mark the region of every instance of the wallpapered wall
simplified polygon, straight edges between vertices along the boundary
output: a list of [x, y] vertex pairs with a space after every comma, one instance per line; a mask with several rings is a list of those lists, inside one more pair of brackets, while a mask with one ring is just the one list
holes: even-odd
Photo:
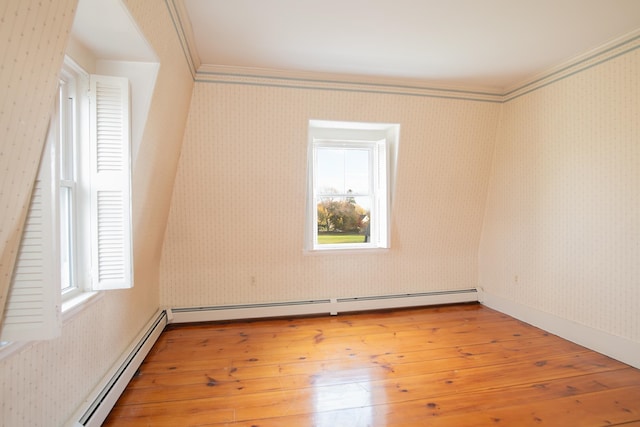
[[[477, 252], [500, 105], [495, 103], [413, 96], [211, 83], [196, 83], [175, 184], [161, 266], [161, 304], [172, 307], [301, 300], [473, 288], [477, 281]], [[303, 250], [306, 180], [307, 128], [309, 119], [318, 119], [397, 123], [401, 124], [396, 186], [393, 205], [391, 250], [387, 253], [338, 255], [304, 255]]]
[[0, 217], [0, 319], [3, 312], [22, 227], [40, 157], [58, 82], [58, 71], [62, 63], [67, 38], [73, 19], [77, 0], [45, 1], [35, 4], [18, 0], [11, 0], [2, 6], [0, 18], [0, 43], [1, 48], [0, 77], [0, 206], [2, 210]]
[[[503, 104], [414, 96], [211, 83], [193, 83], [165, 6], [144, 0], [125, 1], [162, 63], [133, 179], [136, 286], [133, 290], [111, 292], [65, 323], [61, 339], [36, 343], [0, 361], [0, 425], [48, 426], [61, 424], [71, 415], [160, 304], [175, 307], [383, 294], [467, 288], [479, 285], [498, 296], [640, 342], [639, 230], [640, 206], [640, 49], [623, 55]], [[395, 122], [402, 124], [392, 228], [392, 249], [386, 253], [347, 255], [306, 255], [302, 254], [305, 200], [307, 122], [312, 119]], [[0, 13], [0, 42], [3, 54], [0, 76], [0, 284], [8, 280], [25, 205], [41, 151], [61, 61], [76, 1], [7, 1]]]
[[[34, 343], [0, 361], [0, 426], [57, 426], [66, 422], [157, 310], [159, 302], [158, 273], [161, 247], [169, 209], [171, 193], [193, 85], [193, 81], [175, 32], [167, 9], [164, 4], [142, 0], [126, 0], [127, 6], [156, 53], [161, 64], [146, 127], [133, 172], [133, 206], [135, 273], [135, 287], [131, 290], [107, 292], [86, 310], [65, 321], [60, 339]], [[8, 168], [11, 174], [2, 183], [2, 232], [19, 209], [17, 200], [27, 193], [18, 177], [26, 183], [33, 181], [37, 167], [28, 151], [39, 151], [43, 143], [68, 32], [71, 26], [75, 1], [43, 1], [39, 2], [16, 0], [1, 8], [0, 43], [3, 52], [19, 51], [20, 61], [4, 61], [0, 67], [3, 109], [0, 116], [2, 174]], [[10, 87], [8, 97], [4, 97], [6, 85]], [[2, 251], [14, 249], [5, 244]]]
[[640, 49], [635, 50], [590, 68], [505, 104], [497, 139], [480, 254], [479, 285], [491, 294], [640, 343], [640, 170]]

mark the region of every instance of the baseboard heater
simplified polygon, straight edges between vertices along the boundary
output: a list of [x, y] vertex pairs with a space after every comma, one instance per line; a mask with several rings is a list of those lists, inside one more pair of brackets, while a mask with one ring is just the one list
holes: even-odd
[[101, 426], [118, 399], [167, 324], [167, 313], [163, 310], [157, 312], [139, 335], [134, 340], [132, 345], [124, 352], [124, 356], [115, 364], [113, 369], [106, 375], [101, 383], [89, 396], [85, 403], [72, 419], [68, 425], [74, 427], [97, 427]]
[[183, 323], [261, 318], [321, 314], [337, 315], [339, 313], [359, 311], [410, 307], [457, 303], [478, 302], [478, 294], [476, 289], [445, 291], [345, 298], [337, 298], [283, 302], [217, 306], [176, 308], [167, 309], [168, 323]]

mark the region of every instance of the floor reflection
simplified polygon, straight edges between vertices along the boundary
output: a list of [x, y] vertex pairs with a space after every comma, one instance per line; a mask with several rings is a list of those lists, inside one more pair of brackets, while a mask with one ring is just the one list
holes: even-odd
[[374, 426], [373, 402], [370, 378], [362, 378], [362, 374], [355, 377], [348, 372], [335, 372], [337, 373], [326, 374], [316, 377], [314, 384], [314, 426], [321, 427], [349, 426], [354, 427]]

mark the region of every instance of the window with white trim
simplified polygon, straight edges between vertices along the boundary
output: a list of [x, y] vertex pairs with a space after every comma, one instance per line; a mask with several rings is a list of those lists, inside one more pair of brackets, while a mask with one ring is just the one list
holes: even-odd
[[86, 287], [81, 284], [83, 273], [79, 267], [87, 264], [87, 260], [78, 259], [88, 252], [82, 245], [88, 235], [85, 211], [88, 205], [88, 198], [85, 181], [81, 178], [88, 176], [83, 160], [87, 155], [87, 148], [82, 143], [88, 141], [88, 85], [89, 75], [67, 58], [62, 68], [57, 101], [57, 109], [50, 126], [58, 131], [51, 135], [47, 143], [56, 147], [57, 155], [52, 161], [58, 165], [58, 175], [53, 177], [58, 181], [59, 207], [58, 211], [60, 263], [60, 286], [63, 299], [69, 299]]
[[342, 122], [312, 120], [309, 124], [307, 217], [306, 226], [306, 249], [312, 251], [352, 249], [371, 249], [388, 248], [390, 243], [390, 211], [399, 129], [397, 124]]
[[127, 78], [89, 75], [69, 58], [66, 58], [60, 77], [58, 95], [37, 177], [12, 279], [1, 338], [7, 341], [19, 341], [52, 338], [60, 333], [61, 303], [89, 291], [129, 288], [133, 285], [130, 182], [131, 178], [130, 152], [129, 85]]

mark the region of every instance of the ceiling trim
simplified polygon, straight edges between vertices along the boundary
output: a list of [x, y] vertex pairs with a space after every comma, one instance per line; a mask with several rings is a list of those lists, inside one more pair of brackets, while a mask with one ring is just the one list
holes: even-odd
[[394, 78], [269, 69], [202, 64], [198, 55], [189, 17], [183, 0], [165, 0], [194, 80], [200, 82], [310, 89], [406, 95], [491, 102], [507, 102], [640, 48], [640, 29], [635, 30], [546, 70], [504, 90], [477, 88], [465, 88], [442, 85], [427, 80]]
[[193, 35], [193, 30], [183, 0], [165, 0], [165, 3], [169, 11], [173, 24], [178, 36], [189, 68], [194, 79], [195, 80], [197, 72], [201, 65], [201, 60], [200, 60]]
[[506, 102], [524, 95], [576, 74], [587, 70], [596, 66], [614, 59], [640, 48], [640, 28], [610, 41], [602, 45], [570, 59], [562, 63], [544, 71], [506, 90], [503, 94], [504, 101]]
[[435, 97], [485, 101], [492, 102], [501, 102], [502, 94], [489, 91], [467, 89], [432, 85], [425, 81], [405, 79], [398, 79], [364, 76], [281, 70], [223, 66], [202, 65], [197, 71], [195, 81], [200, 82], [209, 82], [241, 84], [295, 88], [332, 90]]

